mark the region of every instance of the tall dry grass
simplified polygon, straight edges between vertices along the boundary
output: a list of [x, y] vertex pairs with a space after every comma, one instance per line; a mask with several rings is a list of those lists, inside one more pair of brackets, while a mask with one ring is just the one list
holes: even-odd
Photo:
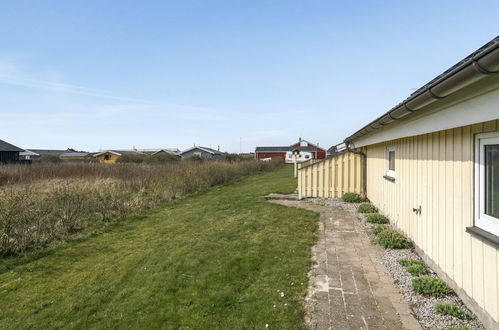
[[239, 162], [206, 162], [200, 163], [183, 161], [169, 164], [156, 165], [118, 164], [112, 165], [89, 163], [67, 163], [0, 166], [0, 255], [18, 255], [27, 251], [44, 247], [55, 241], [67, 238], [76, 233], [85, 233], [89, 230], [126, 217], [211, 186], [225, 183], [243, 176], [261, 171], [267, 171], [279, 166], [276, 162], [243, 161]]

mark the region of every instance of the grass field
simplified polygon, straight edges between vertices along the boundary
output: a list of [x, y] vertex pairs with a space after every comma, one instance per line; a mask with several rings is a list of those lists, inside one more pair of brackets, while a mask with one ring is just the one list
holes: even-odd
[[303, 312], [302, 303], [307, 284], [307, 275], [310, 265], [310, 247], [314, 241], [318, 215], [304, 210], [284, 207], [266, 202], [263, 196], [271, 192], [291, 193], [296, 187], [291, 167], [281, 167], [276, 170], [246, 177], [226, 185], [213, 187], [133, 219], [110, 226], [105, 232], [77, 241], [73, 241], [16, 259], [0, 259], [0, 329], [38, 328], [102, 328], [229, 329], [265, 329], [267, 323], [269, 329], [303, 329]]

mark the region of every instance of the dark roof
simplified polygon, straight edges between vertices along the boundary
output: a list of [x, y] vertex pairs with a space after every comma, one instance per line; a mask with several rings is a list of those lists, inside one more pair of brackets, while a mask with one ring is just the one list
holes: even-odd
[[6, 142], [2, 140], [0, 140], [0, 151], [15, 152], [22, 152], [25, 150], [18, 147]]
[[171, 151], [166, 149], [162, 149], [154, 152], [149, 153], [152, 155], [155, 155], [163, 153], [167, 154], [168, 155], [177, 156], [181, 157], [180, 156], [178, 152]]
[[103, 150], [105, 151], [98, 152], [93, 154], [94, 157], [97, 156], [110, 152], [111, 153], [118, 154], [119, 156], [126, 155], [136, 155], [143, 156], [147, 154], [141, 152], [129, 150]]
[[270, 146], [266, 147], [256, 147], [255, 152], [285, 152], [292, 151], [296, 149], [307, 152], [313, 152], [317, 150], [317, 149], [318, 148], [309, 146], [305, 147], [285, 146]]
[[224, 153], [217, 150], [211, 148], [199, 146], [194, 146], [180, 153], [180, 154], [184, 154], [193, 150], [197, 149], [202, 150], [209, 153], [217, 155], [221, 155]]
[[417, 111], [438, 100], [446, 97], [467, 86], [480, 80], [491, 74], [497, 74], [499, 71], [499, 35], [472, 53], [436, 77], [414, 92], [407, 98], [403, 101], [378, 118], [363, 127], [352, 135], [346, 138], [345, 142], [351, 141], [357, 138], [389, 124], [395, 120], [397, 120], [412, 112]]
[[122, 155], [146, 155], [145, 153], [137, 151], [129, 150], [106, 150], [108, 151], [112, 151], [118, 153]]
[[35, 153], [36, 153], [41, 156], [48, 155], [54, 155], [58, 156], [64, 153], [68, 152], [68, 150], [59, 150], [41, 149], [26, 149]]
[[31, 156], [36, 157], [40, 156], [40, 155], [36, 153], [29, 150], [25, 150], [21, 152], [20, 151], [20, 156]]
[[61, 157], [83, 157], [91, 155], [90, 153], [84, 152], [67, 152], [69, 153], [64, 153], [59, 156]]
[[317, 144], [315, 144], [307, 140], [300, 138], [299, 141], [296, 142], [292, 145], [301, 144], [299, 143], [304, 142], [311, 145], [311, 146], [316, 147], [320, 149], [325, 150], [324, 148], [319, 147], [319, 145]]
[[219, 155], [224, 154], [218, 150], [212, 149], [213, 148], [203, 147], [198, 147], [200, 148], [210, 152], [214, 154], [221, 154]]

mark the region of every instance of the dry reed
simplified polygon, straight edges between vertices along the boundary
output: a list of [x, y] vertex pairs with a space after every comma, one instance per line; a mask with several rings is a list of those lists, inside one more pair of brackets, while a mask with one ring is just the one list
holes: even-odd
[[111, 165], [91, 163], [67, 163], [0, 166], [0, 255], [18, 255], [27, 251], [44, 247], [55, 241], [69, 237], [76, 232], [85, 233], [96, 227], [115, 221], [211, 186], [225, 183], [249, 174], [270, 170], [279, 165], [275, 162], [242, 161], [238, 162], [195, 162], [183, 161], [157, 165], [119, 164]]

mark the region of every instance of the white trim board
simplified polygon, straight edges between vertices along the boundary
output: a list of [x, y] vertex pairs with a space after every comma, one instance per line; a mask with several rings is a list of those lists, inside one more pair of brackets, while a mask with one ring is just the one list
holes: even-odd
[[419, 135], [483, 122], [493, 120], [499, 119], [499, 89], [495, 89], [467, 100], [448, 106], [445, 108], [436, 109], [430, 112], [423, 112], [420, 116], [416, 111], [413, 118], [407, 120], [401, 119], [389, 125], [385, 128], [381, 128], [368, 135], [363, 136], [353, 141], [353, 144], [356, 148], [406, 137]]

